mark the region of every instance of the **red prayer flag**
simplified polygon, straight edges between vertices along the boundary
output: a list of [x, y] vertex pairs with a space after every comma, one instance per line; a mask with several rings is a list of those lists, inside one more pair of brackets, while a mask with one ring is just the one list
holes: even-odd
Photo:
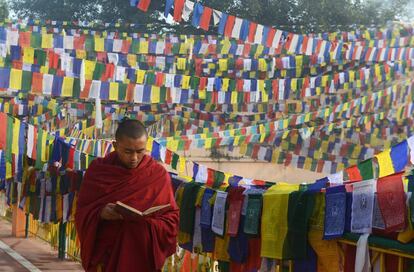
[[208, 174], [208, 176], [206, 184], [208, 187], [212, 187], [214, 184], [215, 174], [215, 170], [211, 169], [212, 168], [207, 168]]
[[174, 15], [173, 17], [175, 22], [181, 22], [182, 18], [182, 13], [184, 6], [185, 0], [175, 0], [174, 3]]
[[151, 0], [140, 0], [137, 6], [137, 8], [145, 12], [147, 12], [149, 6], [151, 2]]
[[20, 32], [19, 35], [19, 45], [22, 47], [30, 47], [31, 39], [31, 32]]
[[277, 30], [273, 28], [269, 28], [269, 30], [267, 38], [266, 44], [268, 47], [272, 47], [273, 42], [276, 31]]
[[209, 29], [209, 26], [212, 14], [212, 9], [208, 7], [204, 7], [203, 13], [200, 20], [200, 28], [206, 31], [210, 30]]
[[43, 86], [43, 74], [37, 72], [33, 72], [32, 77], [32, 92], [35, 93], [41, 94], [42, 92]]
[[357, 166], [356, 165], [351, 167], [350, 167], [345, 170], [347, 172], [349, 179], [351, 182], [360, 181], [362, 180], [362, 177], [359, 170]]
[[237, 236], [238, 232], [241, 213], [242, 206], [244, 198], [243, 192], [245, 188], [239, 187], [232, 187], [234, 188], [230, 188], [228, 197], [229, 207], [228, 212], [229, 220], [227, 220], [228, 224], [228, 227], [227, 232], [229, 236], [233, 237]]
[[406, 211], [406, 204], [405, 206], [406, 199], [402, 179], [402, 173], [398, 173], [396, 174], [378, 179], [377, 184], [377, 194], [379, 207], [386, 227], [386, 232], [392, 232], [404, 230], [406, 227], [406, 220], [407, 216]]
[[249, 30], [248, 41], [252, 43], [254, 42], [255, 35], [256, 33], [257, 23], [255, 23], [251, 22], [249, 28]]
[[235, 22], [235, 16], [231, 15], [229, 15], [227, 19], [226, 25], [225, 27], [224, 36], [230, 37], [232, 33]]

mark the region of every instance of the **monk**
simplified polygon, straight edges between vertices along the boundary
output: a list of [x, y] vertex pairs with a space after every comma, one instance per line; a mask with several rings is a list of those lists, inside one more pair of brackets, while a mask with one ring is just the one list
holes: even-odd
[[[116, 132], [114, 144], [115, 151], [103, 158], [95, 159], [86, 171], [79, 193], [75, 218], [76, 229], [80, 240], [82, 265], [85, 271], [103, 271], [107, 272], [118, 271], [134, 271], [145, 272], [160, 271], [167, 257], [175, 253], [176, 249], [176, 238], [178, 231], [179, 211], [174, 198], [170, 177], [162, 165], [153, 160], [150, 156], [146, 155], [147, 133], [142, 123], [136, 120], [124, 120], [119, 125]], [[168, 207], [149, 215], [128, 218], [118, 213], [115, 207], [118, 200], [140, 211], [144, 211], [151, 207], [170, 204]]]

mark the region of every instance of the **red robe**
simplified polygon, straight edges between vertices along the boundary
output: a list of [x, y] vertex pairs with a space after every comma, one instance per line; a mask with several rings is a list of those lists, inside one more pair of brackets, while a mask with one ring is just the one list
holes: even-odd
[[[104, 265], [104, 271], [134, 271], [149, 272], [156, 271], [161, 269], [167, 257], [175, 253], [176, 247], [176, 238], [178, 230], [179, 212], [173, 193], [170, 177], [166, 170], [149, 156], [145, 156], [137, 168], [129, 169], [122, 167], [117, 155], [113, 152], [104, 158], [94, 160], [86, 172], [79, 194], [75, 218], [75, 222], [81, 246], [81, 253], [82, 265], [86, 271], [96, 271], [96, 266], [100, 264]], [[162, 211], [135, 221], [122, 220], [112, 221], [107, 221], [100, 218], [101, 209], [108, 203], [114, 203], [120, 201], [137, 209], [143, 211], [151, 207], [159, 205], [170, 204], [171, 208]]]

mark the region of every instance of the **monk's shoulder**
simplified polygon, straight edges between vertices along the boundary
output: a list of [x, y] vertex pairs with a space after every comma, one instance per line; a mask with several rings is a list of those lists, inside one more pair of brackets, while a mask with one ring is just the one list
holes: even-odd
[[162, 174], [166, 174], [167, 172], [166, 168], [159, 162], [158, 162], [154, 160], [153, 168], [155, 172], [156, 171], [158, 173]]

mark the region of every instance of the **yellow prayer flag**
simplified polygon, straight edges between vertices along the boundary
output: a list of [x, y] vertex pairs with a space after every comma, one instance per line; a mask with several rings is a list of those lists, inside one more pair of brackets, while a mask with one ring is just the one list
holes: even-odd
[[237, 104], [238, 100], [237, 101], [238, 97], [238, 92], [234, 91], [232, 92], [231, 93], [231, 104]]
[[177, 152], [178, 150], [179, 140], [172, 140], [171, 143], [171, 151]]
[[283, 122], [283, 129], [288, 128], [289, 124], [290, 119], [289, 121], [289, 119], [284, 119]]
[[152, 149], [154, 138], [150, 137], [149, 137], [147, 141], [146, 148], [147, 152], [151, 152], [152, 150]]
[[48, 147], [47, 145], [46, 145], [48, 133], [45, 130], [42, 134], [41, 143], [43, 148], [41, 150], [41, 161], [43, 162], [47, 162], [47, 152], [46, 154]]
[[44, 33], [43, 32], [42, 37], [41, 47], [46, 49], [54, 47], [53, 46], [53, 34], [50, 34]]
[[231, 91], [233, 90], [229, 90], [229, 85], [230, 79], [228, 78], [223, 78], [222, 81], [222, 90], [227, 91]]
[[20, 120], [16, 118], [17, 119], [14, 119], [13, 127], [12, 144], [12, 154], [18, 155], [19, 153], [19, 143], [20, 125]]
[[199, 99], [206, 99], [206, 90], [199, 90]]
[[14, 90], [21, 90], [22, 84], [22, 72], [24, 71], [15, 69], [12, 68], [11, 70], [10, 77], [10, 88]]
[[46, 66], [41, 66], [40, 69], [40, 73], [44, 74], [48, 74], [49, 72], [49, 68]]
[[309, 122], [311, 118], [312, 114], [310, 113], [306, 113], [305, 116], [304, 120], [306, 121], [304, 122]]
[[222, 45], [221, 54], [226, 55], [224, 54], [228, 54], [231, 47], [231, 43], [228, 39], [224, 39], [223, 41], [222, 39], [222, 43], [221, 41]]
[[86, 59], [86, 54], [87, 56], [86, 50], [76, 50], [76, 57], [80, 59]]
[[291, 89], [295, 91], [297, 91], [298, 87], [297, 89], [297, 78], [292, 78], [291, 83]]
[[206, 140], [205, 138], [204, 147], [206, 149], [211, 149], [212, 145], [212, 138], [207, 138]]
[[331, 111], [331, 109], [330, 108], [326, 108], [324, 114], [325, 117], [328, 117], [330, 115]]
[[380, 153], [375, 156], [377, 158], [379, 166], [379, 178], [384, 177], [392, 174], [396, 172], [395, 171], [392, 162], [391, 156], [390, 154], [391, 150], [386, 150]]
[[312, 163], [312, 159], [309, 157], [307, 157], [305, 158], [304, 169], [311, 170]]
[[137, 74], [136, 83], [141, 84], [145, 83], [144, 82], [145, 76], [146, 73], [145, 70], [136, 70], [136, 76]]
[[190, 81], [191, 77], [187, 75], [184, 75], [182, 78], [182, 89], [190, 89]]
[[327, 85], [327, 84], [329, 77], [328, 75], [324, 75], [322, 76], [321, 85], [322, 87], [326, 87]]
[[34, 62], [34, 48], [29, 47], [25, 47], [27, 48], [24, 48], [23, 59], [23, 63], [28, 64], [33, 64]]
[[116, 101], [118, 100], [119, 92], [119, 84], [116, 82], [110, 82], [109, 99], [109, 100]]
[[275, 149], [274, 149], [272, 153], [272, 158], [271, 162], [273, 163], [277, 163], [279, 156], [279, 152], [280, 154], [279, 150]]
[[261, 224], [262, 222], [261, 229], [262, 238], [261, 249], [261, 256], [264, 257], [279, 259], [283, 259], [283, 248], [288, 229], [288, 210], [287, 208], [289, 200], [289, 194], [293, 191], [297, 190], [298, 186], [286, 185], [275, 185], [270, 187], [267, 192], [263, 194], [263, 210]]
[[104, 38], [103, 38], [96, 36], [95, 35], [94, 43], [94, 47], [96, 52], [105, 52], [104, 43]]
[[184, 55], [188, 54], [187, 53], [187, 51], [189, 47], [186, 43], [181, 43], [180, 45], [179, 54]]
[[179, 160], [178, 164], [179, 164], [178, 168], [178, 172], [181, 176], [182, 175], [185, 173], [186, 167], [186, 160], [183, 156], [179, 156]]
[[187, 62], [186, 58], [177, 58], [177, 69], [180, 70], [185, 70], [186, 68], [186, 60]]
[[84, 61], [84, 67], [85, 75], [85, 79], [92, 80], [94, 71], [95, 69], [96, 63], [95, 61], [85, 60]]
[[267, 64], [265, 59], [264, 58], [260, 58], [258, 62], [258, 67], [259, 71], [266, 72], [267, 70]]
[[61, 96], [64, 97], [71, 97], [73, 96], [73, 92], [74, 78], [70, 77], [64, 77], [62, 87], [62, 91]]
[[219, 70], [222, 71], [227, 71], [228, 69], [228, 59], [219, 59]]
[[128, 54], [127, 57], [127, 62], [131, 67], [135, 67], [137, 64], [137, 55], [135, 54]]
[[13, 177], [12, 168], [12, 166], [10, 162], [6, 162], [6, 179], [9, 179]]
[[139, 54], [148, 54], [148, 51], [149, 45], [148, 41], [140, 41], [139, 46]]
[[160, 88], [161, 87], [153, 85], [155, 86], [152, 86], [151, 93], [151, 103], [159, 103], [160, 101]]
[[257, 49], [255, 55], [255, 56], [259, 56], [263, 53], [264, 47], [263, 45], [259, 44], [257, 47]]

